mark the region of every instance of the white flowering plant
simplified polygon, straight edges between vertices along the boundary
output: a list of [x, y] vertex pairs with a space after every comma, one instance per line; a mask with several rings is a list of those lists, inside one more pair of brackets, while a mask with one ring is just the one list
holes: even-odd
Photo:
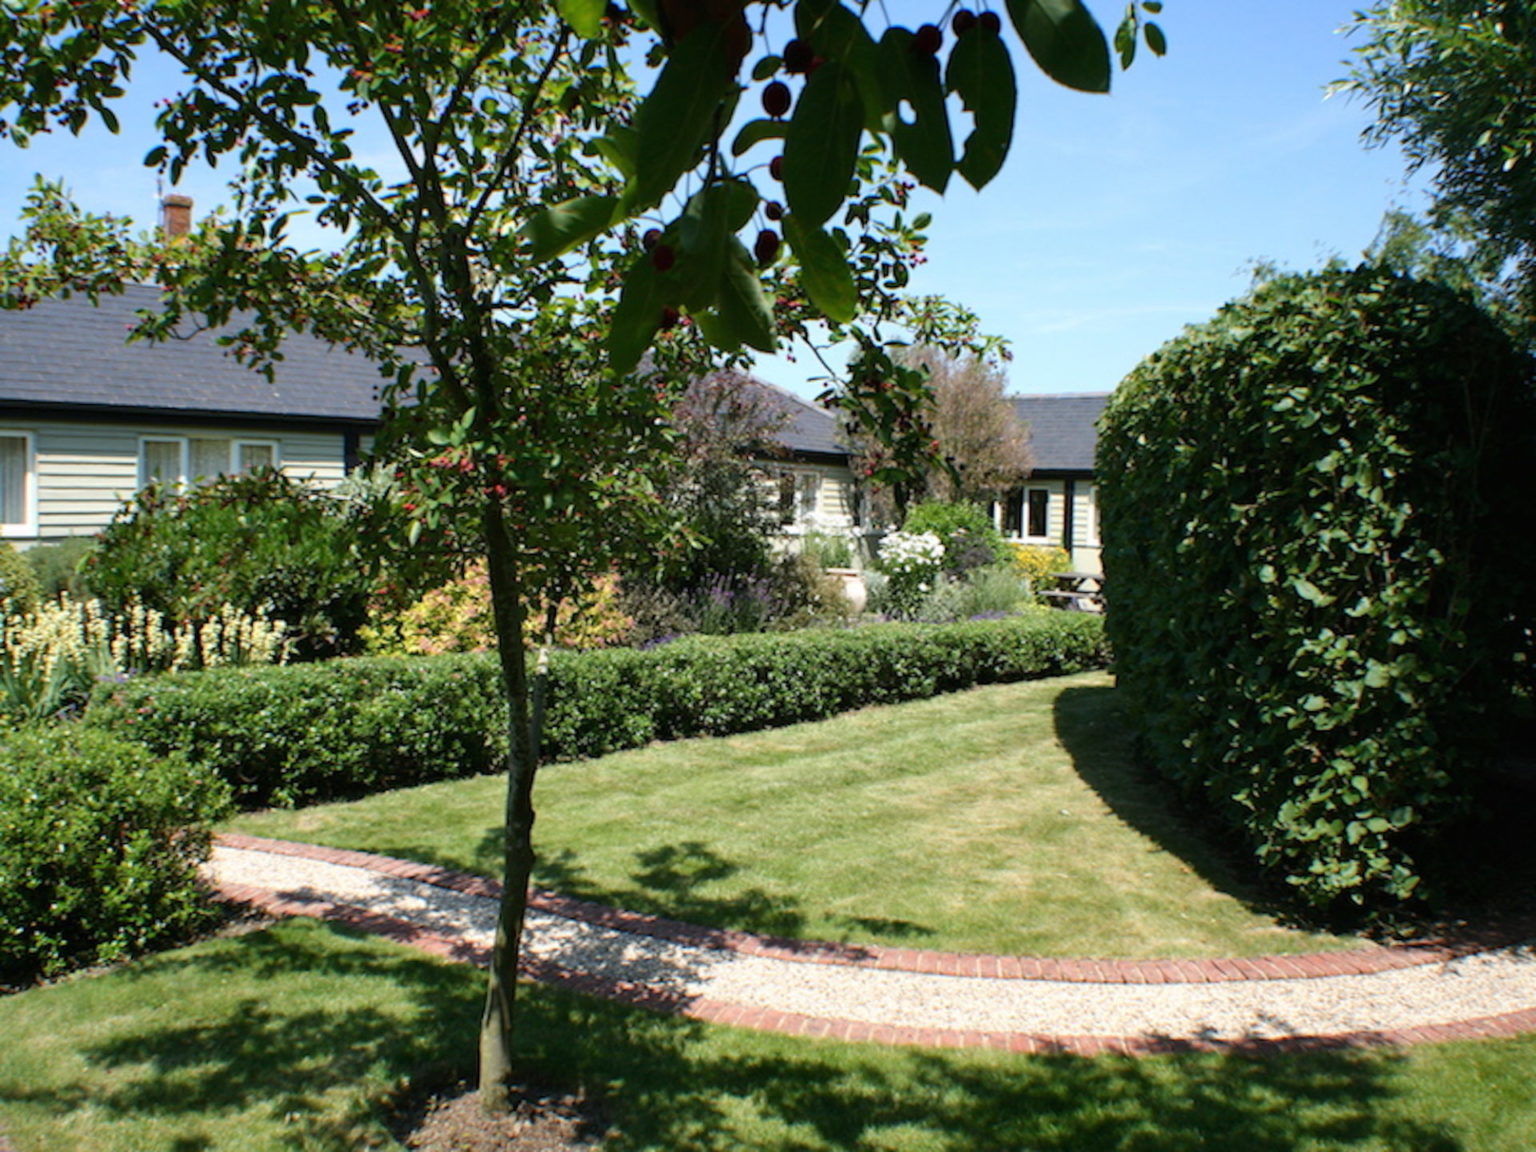
[[887, 603], [892, 615], [910, 619], [941, 577], [945, 548], [939, 538], [931, 533], [912, 533], [897, 531], [886, 535], [879, 544], [877, 566], [888, 578]]
[[133, 602], [119, 616], [108, 615], [97, 600], [78, 602], [64, 596], [28, 611], [0, 611], [0, 717], [16, 723], [40, 719], [79, 709], [97, 681], [139, 673], [240, 664], [282, 663], [288, 654], [284, 623], [240, 612], [228, 604], [207, 621], [175, 625], [160, 613]]

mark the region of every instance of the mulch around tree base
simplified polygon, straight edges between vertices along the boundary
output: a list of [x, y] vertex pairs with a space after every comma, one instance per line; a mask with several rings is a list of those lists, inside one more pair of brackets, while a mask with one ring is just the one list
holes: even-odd
[[596, 1152], [609, 1125], [601, 1109], [584, 1097], [527, 1086], [519, 1086], [512, 1111], [489, 1116], [481, 1107], [478, 1092], [464, 1085], [414, 1100], [401, 1100], [392, 1132], [407, 1148], [430, 1152]]

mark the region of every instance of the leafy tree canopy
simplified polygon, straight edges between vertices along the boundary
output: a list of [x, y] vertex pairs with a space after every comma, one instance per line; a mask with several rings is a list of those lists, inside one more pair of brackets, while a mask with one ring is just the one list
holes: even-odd
[[1356, 19], [1355, 30], [1367, 37], [1358, 49], [1352, 77], [1342, 87], [1366, 97], [1378, 116], [1367, 137], [1378, 142], [1400, 141], [1413, 167], [1431, 171], [1436, 197], [1434, 216], [1437, 223], [1474, 230], [1483, 260], [1514, 263], [1513, 275], [1530, 311], [1536, 296], [1536, 11], [1527, 0], [1380, 0]]
[[[857, 11], [828, 0], [797, 0], [789, 24], [776, 0], [515, 0], [490, 6], [474, 0], [159, 0], [7, 0], [0, 8], [0, 138], [116, 123], [136, 62], [152, 53], [176, 62], [184, 87], [162, 95], [156, 122], [163, 139], [145, 159], [175, 180], [192, 162], [231, 163], [236, 211], [175, 245], [137, 243], [124, 222], [85, 217], [48, 186], [32, 199], [29, 235], [0, 257], [0, 305], [21, 306], [62, 291], [104, 292], [132, 279], [164, 285], [163, 311], [142, 328], [164, 337], [185, 320], [235, 325], [234, 350], [270, 367], [288, 330], [303, 329], [368, 352], [391, 374], [390, 396], [419, 418], [397, 450], [423, 495], [415, 510], [426, 531], [470, 511], [486, 553], [507, 698], [510, 742], [504, 899], [481, 1044], [481, 1087], [490, 1106], [507, 1103], [513, 994], [531, 844], [538, 707], [521, 653], [526, 589], [553, 590], [613, 561], [618, 525], [655, 504], [654, 460], [678, 387], [709, 354], [769, 350], [822, 316], [861, 349], [847, 391], [854, 414], [871, 413], [877, 434], [898, 436], [898, 463], [929, 448], [919, 422], [903, 417], [922, 381], [899, 377], [878, 334], [923, 227], [902, 214], [913, 181], [941, 193], [955, 174], [978, 189], [994, 177], [1010, 148], [1018, 87], [999, 15], [957, 11], [948, 29], [890, 24], [879, 5]], [[1160, 0], [1133, 1], [1111, 44], [1081, 0], [1006, 0], [1009, 21], [1035, 63], [1063, 85], [1101, 92], [1142, 43], [1161, 53]], [[301, 207], [346, 238], [334, 253], [299, 252], [288, 240], [289, 216]], [[377, 163], [355, 140], [362, 126], [382, 134], [388, 159]], [[640, 53], [655, 67], [635, 83]], [[737, 123], [754, 100], [764, 115]], [[875, 329], [846, 327], [871, 314]]]

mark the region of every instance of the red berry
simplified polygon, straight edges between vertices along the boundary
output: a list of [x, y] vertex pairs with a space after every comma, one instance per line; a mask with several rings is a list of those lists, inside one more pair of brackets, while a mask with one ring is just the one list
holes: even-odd
[[781, 154], [772, 158], [769, 165], [769, 172], [773, 179], [782, 181], [783, 177], [782, 174], [783, 158]]
[[651, 262], [658, 272], [666, 272], [675, 264], [675, 253], [671, 246], [666, 244], [658, 244], [651, 252]]
[[963, 35], [977, 24], [977, 17], [971, 10], [962, 8], [955, 13], [951, 23], [952, 30], [957, 37]]
[[770, 229], [765, 229], [759, 232], [754, 247], [754, 253], [760, 264], [765, 265], [771, 262], [777, 256], [780, 245], [780, 238], [777, 232]]
[[777, 201], [767, 201], [764, 206], [764, 213], [767, 218], [772, 221], [776, 221], [781, 220], [784, 215], [785, 210], [783, 204]]
[[680, 323], [681, 315], [677, 309], [672, 307], [667, 307], [663, 309], [660, 326], [664, 330], [670, 330], [676, 327]]
[[813, 50], [807, 41], [798, 38], [790, 40], [785, 46], [782, 55], [782, 59], [785, 70], [789, 73], [794, 74], [805, 73], [809, 71], [813, 57]]
[[660, 229], [653, 228], [646, 231], [642, 237], [642, 245], [648, 251], [654, 249], [661, 239], [662, 233]]
[[943, 39], [942, 32], [933, 24], [924, 24], [915, 32], [911, 47], [914, 52], [923, 56], [933, 56], [937, 54], [942, 46]]
[[978, 17], [979, 24], [986, 30], [993, 34], [1001, 34], [1001, 20], [996, 12], [984, 11]]
[[773, 81], [762, 92], [762, 105], [765, 111], [772, 117], [777, 119], [785, 115], [789, 110], [792, 104], [792, 95], [788, 86], [780, 81]]

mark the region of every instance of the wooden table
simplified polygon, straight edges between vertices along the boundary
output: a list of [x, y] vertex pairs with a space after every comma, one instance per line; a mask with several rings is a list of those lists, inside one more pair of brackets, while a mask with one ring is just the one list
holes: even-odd
[[1104, 598], [1103, 593], [1104, 579], [1101, 573], [1075, 571], [1052, 573], [1049, 577], [1057, 587], [1039, 592], [1040, 597], [1053, 606], [1066, 610], [1102, 612], [1104, 608]]

